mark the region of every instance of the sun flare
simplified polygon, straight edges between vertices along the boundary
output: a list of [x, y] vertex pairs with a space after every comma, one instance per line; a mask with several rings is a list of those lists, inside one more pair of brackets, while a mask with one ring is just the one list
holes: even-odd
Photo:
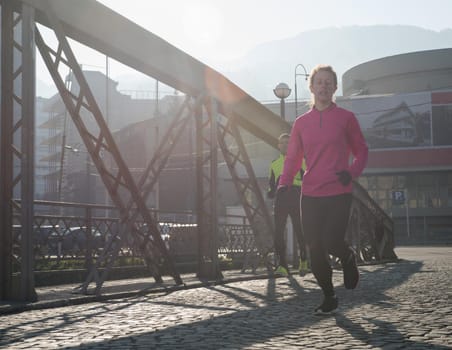
[[223, 20], [220, 11], [213, 5], [206, 1], [201, 1], [196, 3], [190, 2], [191, 5], [186, 7], [182, 21], [183, 29], [183, 35], [191, 42], [199, 46], [209, 46], [219, 40], [222, 34], [223, 26]]

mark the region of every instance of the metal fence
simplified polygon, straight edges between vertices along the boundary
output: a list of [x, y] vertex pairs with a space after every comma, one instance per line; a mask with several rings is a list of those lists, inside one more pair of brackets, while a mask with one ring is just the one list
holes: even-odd
[[[119, 219], [116, 209], [110, 206], [46, 201], [35, 201], [35, 212], [44, 213], [34, 215], [34, 261], [35, 271], [89, 268], [93, 262], [102, 252], [108, 239], [119, 232]], [[371, 198], [359, 184], [355, 183], [353, 193], [353, 199], [347, 238], [350, 243], [356, 250], [361, 261], [376, 261], [395, 258], [394, 247], [393, 221]], [[243, 270], [250, 268], [254, 270], [266, 259], [255, 244], [255, 237], [245, 217], [235, 216], [234, 218], [222, 217], [219, 221], [218, 254], [220, 261]], [[176, 265], [191, 265], [195, 271], [198, 257], [198, 240], [196, 222], [196, 215], [191, 212], [166, 212], [150, 210], [158, 223], [162, 237]], [[116, 266], [145, 265], [137, 245], [132, 235], [128, 235], [119, 243], [120, 249]], [[21, 229], [18, 216], [14, 219], [13, 250], [15, 259], [19, 258]], [[14, 266], [15, 271], [19, 271], [19, 261], [17, 259]]]
[[[34, 265], [36, 271], [70, 269], [88, 268], [101, 253], [109, 239], [112, 235], [117, 236], [119, 231], [119, 220], [116, 209], [110, 206], [36, 200], [34, 211], [47, 214], [35, 214], [33, 225]], [[164, 212], [150, 209], [154, 219], [158, 222], [161, 235], [171, 255], [175, 260], [177, 264], [197, 264], [197, 236], [196, 215], [191, 212]], [[229, 225], [227, 218], [222, 218], [219, 233], [219, 256], [225, 261], [246, 259], [247, 252], [251, 251], [255, 252], [253, 232], [242, 216], [243, 225]], [[139, 248], [132, 235], [126, 235], [124, 239], [120, 241], [120, 251], [116, 262], [117, 266], [126, 265], [144, 265]], [[19, 217], [14, 217], [13, 238], [14, 272], [19, 271], [20, 241], [21, 228]]]
[[394, 232], [394, 224], [392, 218], [387, 215], [381, 207], [371, 198], [366, 190], [358, 183], [354, 181], [353, 192], [353, 198], [347, 235], [347, 239], [357, 252], [359, 260], [367, 262], [373, 261], [390, 260], [397, 258], [394, 250], [395, 245]]

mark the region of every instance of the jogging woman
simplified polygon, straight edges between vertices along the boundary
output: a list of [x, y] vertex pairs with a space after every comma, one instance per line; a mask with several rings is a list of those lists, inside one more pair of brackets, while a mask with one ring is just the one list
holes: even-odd
[[291, 131], [288, 149], [279, 185], [278, 191], [286, 191], [301, 166], [304, 157], [306, 165], [303, 181], [301, 201], [301, 217], [302, 227], [310, 251], [312, 271], [324, 295], [323, 302], [315, 309], [316, 313], [329, 313], [337, 308], [338, 304], [332, 281], [332, 269], [329, 258], [330, 254], [339, 258], [342, 264], [345, 289], [355, 289], [359, 280], [359, 272], [357, 267], [355, 254], [345, 240], [352, 199], [352, 180], [360, 176], [367, 162], [368, 148], [355, 115], [351, 112], [336, 105], [332, 99], [337, 88], [337, 76], [332, 67], [325, 65], [318, 65], [312, 71], [309, 77], [309, 85], [313, 100], [312, 108], [307, 112], [296, 119]]

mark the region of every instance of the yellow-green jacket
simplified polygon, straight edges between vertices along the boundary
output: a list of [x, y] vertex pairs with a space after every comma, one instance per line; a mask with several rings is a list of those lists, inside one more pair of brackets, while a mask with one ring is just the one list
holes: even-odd
[[[271, 162], [269, 169], [269, 187], [267, 193], [268, 198], [274, 198], [278, 185], [280, 177], [284, 167], [284, 163], [285, 157], [282, 153], [278, 158]], [[301, 187], [302, 182], [302, 178], [304, 173], [303, 166], [304, 168], [304, 161], [302, 167], [295, 177], [292, 185], [295, 186]]]

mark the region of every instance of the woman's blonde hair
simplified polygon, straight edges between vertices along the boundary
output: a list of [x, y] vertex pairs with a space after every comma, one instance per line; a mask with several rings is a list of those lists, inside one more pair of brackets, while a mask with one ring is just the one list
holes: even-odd
[[320, 71], [325, 71], [329, 72], [333, 75], [334, 81], [334, 85], [337, 86], [337, 75], [336, 73], [330, 65], [319, 64], [313, 68], [309, 76], [309, 86], [312, 88], [315, 75]]
[[[313, 85], [314, 78], [316, 74], [320, 71], [324, 71], [329, 72], [333, 75], [334, 83], [334, 84], [337, 88], [337, 75], [335, 71], [333, 70], [332, 66], [323, 64], [319, 64], [313, 68], [309, 76], [309, 87], [311, 88]], [[313, 96], [311, 97], [310, 106], [311, 108], [314, 107], [314, 98]]]

